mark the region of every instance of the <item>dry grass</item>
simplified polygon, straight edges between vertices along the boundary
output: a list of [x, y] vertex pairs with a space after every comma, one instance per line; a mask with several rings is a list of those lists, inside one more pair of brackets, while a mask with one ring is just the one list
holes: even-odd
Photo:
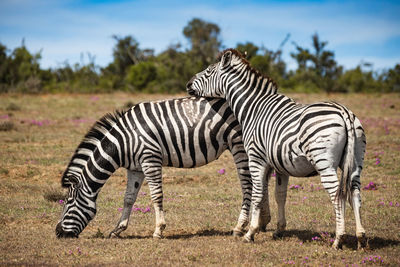
[[[378, 190], [362, 190], [363, 204], [363, 223], [369, 238], [369, 248], [365, 251], [356, 251], [354, 216], [350, 208], [346, 209], [347, 236], [343, 251], [335, 251], [330, 248], [330, 240], [335, 230], [334, 215], [327, 193], [322, 189], [318, 176], [307, 179], [291, 178], [290, 184], [300, 185], [303, 189], [289, 189], [287, 204], [287, 231], [281, 240], [272, 240], [272, 234], [276, 221], [276, 204], [270, 196], [272, 220], [266, 233], [257, 234], [255, 244], [246, 244], [229, 236], [239, 211], [241, 194], [233, 162], [229, 153], [224, 153], [219, 160], [201, 168], [191, 170], [183, 169], [165, 169], [164, 174], [165, 203], [167, 226], [164, 240], [155, 240], [151, 238], [154, 227], [154, 213], [133, 212], [130, 226], [119, 240], [103, 238], [114, 228], [119, 218], [126, 184], [125, 172], [120, 170], [107, 182], [99, 196], [97, 216], [82, 233], [79, 239], [69, 240], [60, 240], [55, 237], [55, 227], [62, 208], [57, 199], [62, 198], [64, 193], [60, 186], [60, 176], [79, 142], [93, 122], [105, 113], [140, 101], [169, 98], [173, 96], [113, 94], [109, 95], [44, 95], [38, 96], [0, 95], [0, 123], [10, 122], [17, 126], [9, 131], [0, 131], [0, 265], [135, 265], [139, 266], [162, 265], [270, 266], [291, 264], [335, 266], [373, 264], [400, 266], [400, 206], [400, 161], [400, 95], [290, 95], [303, 103], [330, 99], [343, 103], [355, 112], [362, 122], [366, 130], [368, 143], [362, 182], [363, 187], [372, 182], [378, 185]], [[151, 206], [148, 188], [144, 185], [136, 205], [140, 207]], [[227, 170], [222, 176], [216, 172], [223, 167]], [[271, 197], [275, 187], [270, 186]], [[11, 104], [17, 108], [8, 109]]]

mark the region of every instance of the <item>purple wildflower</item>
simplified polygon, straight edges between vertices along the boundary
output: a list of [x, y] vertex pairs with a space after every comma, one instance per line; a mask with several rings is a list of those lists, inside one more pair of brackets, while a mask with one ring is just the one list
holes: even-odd
[[31, 125], [42, 126], [51, 124], [52, 123], [48, 120], [38, 120], [32, 119], [34, 120], [30, 120], [29, 122]]
[[142, 212], [145, 213], [152, 211], [151, 210], [151, 208], [149, 207], [144, 208], [146, 209], [142, 209]]
[[64, 200], [61, 199], [57, 202], [61, 205], [65, 204], [64, 203]]
[[118, 210], [120, 213], [123, 209], [124, 208], [118, 208]]
[[370, 183], [362, 189], [366, 190], [376, 190], [378, 189], [378, 185], [371, 181], [372, 182], [368, 182]]
[[225, 168], [221, 168], [223, 169], [218, 170], [218, 173], [221, 174], [225, 174]]
[[303, 189], [303, 187], [299, 185], [297, 185], [293, 184], [289, 186], [289, 189]]
[[99, 97], [97, 96], [91, 96], [90, 100], [94, 102], [99, 100]]
[[318, 236], [314, 236], [316, 237], [312, 237], [312, 241], [316, 241], [320, 239]]
[[389, 135], [389, 129], [387, 124], [385, 122], [384, 128], [386, 135]]
[[371, 256], [368, 256], [364, 258], [363, 257], [362, 263], [372, 262], [375, 263], [383, 263], [383, 258], [380, 256], [375, 255]]
[[135, 206], [133, 206], [132, 209], [132, 211], [138, 211], [144, 213], [150, 212], [151, 210], [151, 208], [147, 206], [146, 208], [142, 208]]

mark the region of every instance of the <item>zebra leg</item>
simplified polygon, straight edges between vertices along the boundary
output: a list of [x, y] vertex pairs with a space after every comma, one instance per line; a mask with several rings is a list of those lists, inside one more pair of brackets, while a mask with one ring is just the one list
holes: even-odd
[[243, 196], [241, 209], [238, 220], [237, 224], [233, 230], [233, 236], [237, 236], [238, 237], [243, 236], [245, 232], [245, 228], [248, 224], [249, 220], [249, 214], [251, 202], [251, 182], [249, 173], [246, 169], [246, 174], [243, 174], [244, 170], [238, 168], [239, 177]]
[[154, 162], [147, 167], [143, 167], [144, 173], [149, 186], [151, 198], [153, 203], [156, 217], [156, 226], [155, 230], [153, 234], [153, 238], [163, 238], [163, 233], [162, 233], [166, 226], [163, 209], [163, 201], [162, 178], [162, 166], [160, 165], [154, 166]]
[[361, 204], [361, 197], [359, 189], [358, 188], [352, 191], [352, 201], [351, 205], [353, 209], [355, 217], [356, 223], [356, 234], [358, 242], [358, 249], [362, 249], [362, 248], [366, 247], [366, 238], [365, 231], [361, 223], [361, 216], [360, 212]]
[[255, 234], [259, 231], [261, 223], [261, 210], [262, 200], [268, 192], [267, 191], [268, 189], [265, 177], [269, 177], [270, 173], [272, 169], [266, 165], [261, 165], [259, 161], [258, 163], [257, 158], [253, 161], [249, 158], [249, 165], [252, 177], [253, 186], [252, 189], [252, 216], [250, 226], [248, 232], [245, 234], [244, 239], [245, 242], [250, 242], [254, 241]]
[[[270, 223], [271, 219], [269, 203], [269, 194], [268, 190], [266, 190], [263, 195], [261, 202], [260, 219], [260, 231], [262, 232], [266, 232], [267, 225]], [[264, 178], [266, 183], [266, 187], [268, 187], [268, 184], [270, 179], [270, 175], [268, 175], [268, 176]]]
[[129, 220], [131, 213], [132, 207], [136, 200], [139, 191], [144, 180], [144, 176], [143, 172], [132, 171], [128, 170], [127, 173], [128, 180], [127, 181], [127, 186], [125, 195], [124, 200], [124, 206], [121, 217], [115, 229], [110, 232], [109, 236], [110, 238], [119, 237], [120, 233], [126, 230], [128, 226]]
[[287, 195], [287, 188], [289, 177], [288, 175], [280, 174], [277, 173], [276, 176], [275, 195], [275, 199], [277, 203], [278, 209], [278, 214], [277, 229], [274, 233], [273, 236], [274, 238], [278, 238], [282, 236], [282, 234], [286, 227], [285, 208], [286, 199]]
[[248, 158], [243, 146], [243, 144], [240, 139], [240, 142], [234, 142], [232, 145], [231, 143], [229, 148], [234, 159], [236, 165], [238, 176], [240, 182], [242, 194], [243, 195], [241, 209], [237, 224], [233, 230], [233, 236], [243, 236], [245, 232], [245, 228], [248, 224], [249, 220], [249, 214], [251, 203], [251, 194], [252, 186], [251, 177], [248, 165]]
[[352, 195], [351, 199], [350, 204], [354, 212], [356, 224], [356, 234], [358, 241], [358, 249], [366, 247], [367, 241], [364, 228], [361, 223], [361, 211], [360, 213], [361, 205], [361, 198], [360, 187], [361, 185], [360, 178], [363, 165], [366, 143], [366, 138], [363, 129], [359, 120], [355, 118], [354, 125], [356, 129], [356, 143], [355, 155], [356, 163], [353, 168], [354, 168], [353, 172], [351, 176], [352, 186]]
[[320, 172], [321, 180], [322, 184], [330, 196], [331, 201], [334, 207], [336, 219], [336, 237], [332, 247], [335, 249], [341, 249], [342, 247], [343, 237], [345, 233], [345, 223], [344, 219], [345, 213], [345, 198], [340, 198], [336, 197], [336, 192], [339, 187], [339, 183], [336, 171], [336, 169], [332, 168], [327, 168]]

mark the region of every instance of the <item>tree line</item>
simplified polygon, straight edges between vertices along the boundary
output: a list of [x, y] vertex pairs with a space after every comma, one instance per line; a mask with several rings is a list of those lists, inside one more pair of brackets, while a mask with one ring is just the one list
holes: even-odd
[[[215, 61], [218, 54], [224, 47], [221, 39], [219, 26], [195, 17], [183, 28], [183, 34], [190, 44], [190, 48], [184, 49], [180, 43], [171, 45], [165, 50], [156, 55], [153, 49], [141, 48], [139, 42], [132, 36], [113, 36], [115, 43], [113, 50], [113, 60], [107, 67], [100, 67], [95, 64], [95, 57], [88, 53], [89, 64], [79, 63], [72, 65], [66, 62], [55, 68], [45, 69], [40, 68], [41, 52], [33, 53], [28, 51], [23, 40], [21, 46], [11, 51], [4, 45], [0, 43], [0, 92], [45, 93], [58, 92], [109, 92], [120, 90], [135, 92], [158, 93], [176, 93], [184, 91], [186, 82], [196, 73], [202, 70]], [[297, 63], [297, 70], [287, 70], [287, 65], [282, 58], [282, 49], [290, 38], [289, 33], [276, 51], [261, 47], [250, 42], [238, 43], [235, 48], [242, 52], [253, 67], [276, 81], [281, 91], [304, 92], [400, 92], [400, 64], [378, 73], [372, 70], [371, 64], [363, 63], [352, 69], [346, 70], [335, 61], [334, 52], [327, 49], [328, 42], [321, 40], [316, 32], [311, 38], [311, 48], [302, 47], [292, 41], [293, 49], [290, 55]]]

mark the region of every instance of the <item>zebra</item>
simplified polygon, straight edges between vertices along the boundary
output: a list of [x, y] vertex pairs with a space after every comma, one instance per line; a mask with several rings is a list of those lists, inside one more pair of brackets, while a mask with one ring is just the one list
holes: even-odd
[[[175, 99], [137, 104], [128, 110], [106, 115], [94, 124], [76, 150], [61, 179], [62, 186], [70, 189], [62, 213], [61, 218], [56, 227], [56, 236], [61, 237], [77, 237], [94, 217], [96, 213], [96, 199], [100, 190], [107, 180], [118, 168], [123, 167], [127, 169], [127, 186], [122, 215], [115, 229], [110, 233], [110, 237], [116, 237], [127, 228], [132, 208], [144, 179], [148, 182], [151, 198], [154, 205], [156, 220], [156, 226], [153, 237], [161, 238], [166, 225], [163, 211], [162, 166], [171, 166], [181, 168], [191, 168], [204, 165], [216, 159], [228, 148], [232, 154], [235, 162], [243, 196], [241, 209], [237, 224], [233, 230], [233, 234], [239, 236], [245, 233], [245, 229], [249, 220], [252, 187], [247, 155], [243, 147], [241, 127], [229, 107], [224, 100], [219, 99], [195, 97], [188, 97]], [[270, 220], [268, 200], [265, 199], [262, 213], [264, 229]]]
[[[190, 95], [219, 98], [225, 98], [242, 127], [243, 135], [242, 139], [249, 158], [249, 166], [253, 184], [252, 195], [252, 216], [249, 229], [244, 237], [244, 241], [251, 242], [258, 231], [260, 223], [259, 219], [262, 195], [268, 191], [265, 176], [275, 169], [278, 183], [287, 188], [288, 176], [305, 177], [320, 174], [322, 184], [329, 194], [335, 210], [336, 220], [336, 236], [332, 247], [336, 249], [341, 248], [345, 232], [344, 219], [346, 198], [353, 209], [356, 222], [356, 233], [359, 248], [366, 245], [365, 231], [361, 223], [360, 209], [361, 205], [360, 186], [360, 175], [362, 170], [366, 143], [366, 138], [360, 121], [349, 109], [335, 102], [325, 102], [303, 105], [297, 103], [288, 97], [277, 93], [277, 86], [272, 79], [263, 75], [253, 68], [240, 52], [234, 49], [228, 49], [221, 52], [217, 63], [211, 65], [203, 71], [196, 74], [187, 84], [187, 90]], [[277, 233], [284, 231], [286, 225], [284, 210], [286, 190], [277, 191], [278, 215]], [[337, 174], [338, 166], [343, 170], [339, 181]]]

